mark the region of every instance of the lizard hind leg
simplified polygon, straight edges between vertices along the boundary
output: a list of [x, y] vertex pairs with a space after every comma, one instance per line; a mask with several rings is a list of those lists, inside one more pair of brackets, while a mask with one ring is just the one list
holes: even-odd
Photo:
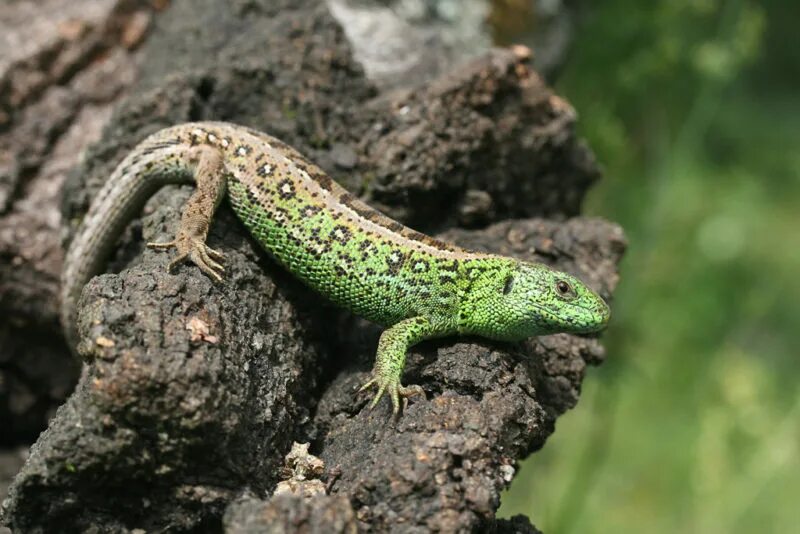
[[189, 155], [190, 161], [195, 167], [194, 173], [196, 188], [184, 207], [178, 230], [174, 239], [167, 242], [151, 242], [146, 244], [150, 248], [162, 250], [176, 249], [177, 254], [167, 269], [171, 271], [178, 265], [188, 260], [196, 265], [205, 273], [217, 282], [222, 281], [224, 254], [206, 245], [206, 239], [214, 213], [225, 193], [226, 185], [222, 153], [214, 147], [203, 145], [193, 148]]

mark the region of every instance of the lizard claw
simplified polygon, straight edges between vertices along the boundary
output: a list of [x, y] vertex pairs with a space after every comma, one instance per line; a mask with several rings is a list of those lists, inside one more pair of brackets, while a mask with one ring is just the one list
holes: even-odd
[[206, 245], [204, 241], [198, 238], [180, 235], [175, 239], [168, 242], [151, 242], [147, 243], [147, 247], [158, 250], [168, 250], [174, 248], [178, 251], [178, 255], [169, 263], [168, 269], [170, 272], [178, 265], [188, 260], [195, 264], [205, 273], [217, 282], [220, 282], [225, 269], [219, 262], [224, 261], [224, 255], [220, 252]]
[[[406, 410], [409, 397], [419, 395], [424, 399], [426, 398], [424, 390], [419, 385], [412, 385], [404, 387], [397, 378], [377, 375], [361, 386], [358, 392], [361, 392], [373, 386], [377, 386], [378, 390], [369, 405], [370, 410], [374, 408], [386, 392], [388, 392], [392, 402], [393, 408], [393, 415], [398, 416], [401, 412]], [[402, 411], [401, 408], [401, 398], [402, 400]]]

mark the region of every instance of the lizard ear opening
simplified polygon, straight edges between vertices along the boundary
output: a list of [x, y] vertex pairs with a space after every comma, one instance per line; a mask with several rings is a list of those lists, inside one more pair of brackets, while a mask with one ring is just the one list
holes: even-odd
[[509, 275], [506, 280], [504, 285], [503, 292], [504, 295], [508, 295], [511, 291], [513, 287], [514, 279], [513, 275]]

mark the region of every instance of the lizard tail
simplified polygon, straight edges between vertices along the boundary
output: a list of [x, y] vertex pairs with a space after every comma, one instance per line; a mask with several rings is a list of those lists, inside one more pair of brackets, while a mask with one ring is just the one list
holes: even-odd
[[69, 348], [77, 355], [78, 334], [77, 325], [78, 302], [84, 285], [103, 269], [120, 234], [133, 218], [140, 213], [146, 201], [161, 187], [166, 184], [191, 182], [192, 175], [187, 156], [187, 147], [173, 140], [168, 134], [169, 130], [163, 130], [142, 141], [128, 156], [121, 161], [93, 201], [66, 253], [61, 280], [60, 318]]

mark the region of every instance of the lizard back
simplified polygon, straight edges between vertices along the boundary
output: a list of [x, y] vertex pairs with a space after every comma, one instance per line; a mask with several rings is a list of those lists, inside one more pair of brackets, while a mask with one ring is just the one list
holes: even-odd
[[254, 130], [222, 123], [196, 123], [182, 126], [174, 134], [187, 144], [209, 144], [223, 150], [230, 204], [237, 215], [263, 247], [280, 263], [304, 282], [336, 303], [366, 318], [383, 325], [393, 324], [405, 318], [422, 315], [450, 320], [457, 318], [462, 275], [468, 267], [491, 260], [506, 264], [511, 260], [465, 250], [415, 231], [389, 218], [361, 202], [293, 148], [270, 136]]

